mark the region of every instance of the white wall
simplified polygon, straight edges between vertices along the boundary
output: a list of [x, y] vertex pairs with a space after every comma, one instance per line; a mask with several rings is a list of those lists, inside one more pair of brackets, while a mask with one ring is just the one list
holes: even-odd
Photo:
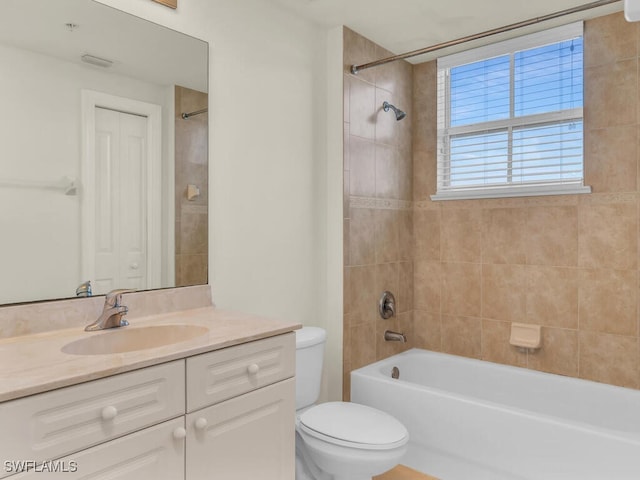
[[[327, 273], [329, 253], [342, 255], [342, 229], [327, 229], [327, 83], [326, 62], [327, 32], [265, 0], [181, 0], [176, 11], [145, 0], [101, 0], [102, 2], [202, 39], [210, 43], [210, 183], [211, 187], [210, 256], [210, 282], [217, 307], [237, 310], [327, 327], [330, 333], [327, 359], [331, 373], [324, 398], [340, 398], [341, 384], [341, 333], [342, 299], [326, 300], [333, 274]], [[327, 243], [329, 234], [334, 240], [331, 247]], [[335, 280], [341, 284], [342, 271]]]
[[[0, 77], [0, 91], [4, 92], [3, 99], [3, 113], [0, 117], [0, 184], [8, 180], [49, 182], [54, 183], [66, 176], [80, 179], [81, 130], [80, 125], [80, 93], [82, 89], [90, 89], [161, 105], [167, 122], [173, 111], [172, 99], [166, 87], [107, 73], [96, 68], [74, 64], [13, 47], [0, 46], [0, 63], [8, 67]], [[4, 273], [0, 277], [0, 304], [31, 300], [74, 296], [76, 287], [84, 280], [80, 276], [80, 196], [65, 196], [63, 192], [38, 188], [10, 188], [0, 185], [0, 218], [2, 222], [0, 241], [0, 264]]]

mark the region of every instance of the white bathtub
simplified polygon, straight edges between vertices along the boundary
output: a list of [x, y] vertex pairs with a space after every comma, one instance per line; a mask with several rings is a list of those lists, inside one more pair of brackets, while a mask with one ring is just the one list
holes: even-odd
[[[409, 451], [402, 464], [446, 480], [640, 480], [640, 391], [417, 349], [413, 349], [354, 371], [351, 375], [351, 401], [372, 406], [392, 414], [408, 428], [411, 438]], [[400, 379], [391, 379], [391, 373], [394, 366], [399, 368]]]

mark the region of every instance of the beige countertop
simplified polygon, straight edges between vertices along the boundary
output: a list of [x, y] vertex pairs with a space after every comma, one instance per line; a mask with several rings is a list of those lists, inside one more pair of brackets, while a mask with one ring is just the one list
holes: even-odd
[[195, 325], [207, 327], [208, 332], [190, 340], [158, 347], [128, 352], [97, 355], [66, 354], [62, 349], [69, 343], [93, 335], [107, 335], [119, 329], [85, 332], [83, 328], [72, 328], [16, 337], [0, 338], [0, 402], [38, 393], [141, 368], [288, 332], [300, 328], [301, 324], [274, 320], [250, 315], [218, 310], [211, 306], [166, 314], [130, 319], [131, 325], [122, 328], [131, 329], [162, 325]]

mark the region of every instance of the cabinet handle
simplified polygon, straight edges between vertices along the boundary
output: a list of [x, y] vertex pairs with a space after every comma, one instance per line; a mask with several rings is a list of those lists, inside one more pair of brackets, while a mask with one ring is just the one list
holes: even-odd
[[117, 415], [118, 411], [116, 407], [114, 406], [107, 406], [102, 409], [101, 414], [102, 419], [105, 421], [113, 420]]
[[195, 425], [196, 429], [201, 430], [205, 429], [208, 423], [206, 418], [201, 417], [196, 420]]
[[254, 364], [249, 365], [247, 368], [248, 373], [254, 375], [258, 373], [260, 368], [259, 365], [254, 363]]
[[179, 440], [184, 439], [186, 436], [186, 429], [182, 427], [177, 427], [179, 428], [174, 429], [173, 434], [174, 439]]

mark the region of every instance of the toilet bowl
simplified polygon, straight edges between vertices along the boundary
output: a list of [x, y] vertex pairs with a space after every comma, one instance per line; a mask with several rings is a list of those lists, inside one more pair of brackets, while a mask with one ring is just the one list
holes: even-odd
[[389, 414], [367, 406], [348, 402], [331, 402], [315, 405], [319, 394], [323, 354], [326, 332], [318, 327], [306, 327], [296, 332], [296, 480], [370, 480], [372, 476], [382, 473], [397, 465], [407, 449], [409, 437], [407, 430], [401, 423]]

